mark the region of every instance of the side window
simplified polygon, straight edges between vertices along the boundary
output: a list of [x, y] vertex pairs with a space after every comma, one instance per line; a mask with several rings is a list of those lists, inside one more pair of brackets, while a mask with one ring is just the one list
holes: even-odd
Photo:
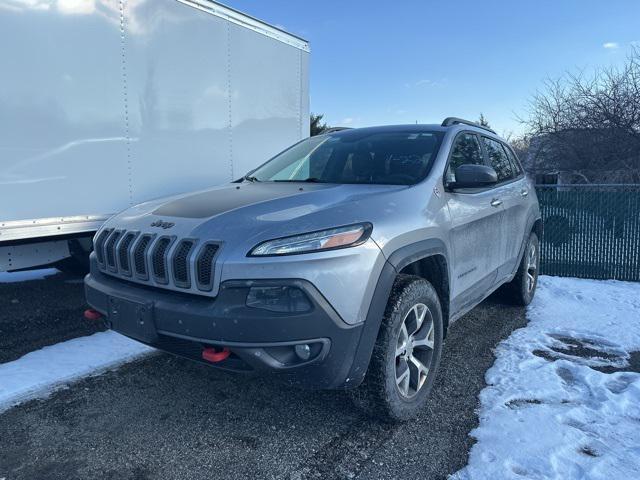
[[449, 163], [446, 174], [446, 183], [455, 182], [455, 169], [460, 166], [466, 164], [481, 164], [483, 163], [480, 145], [476, 135], [469, 133], [462, 133], [456, 137], [455, 142], [451, 150]]
[[485, 148], [487, 153], [490, 167], [493, 167], [497, 174], [497, 178], [499, 183], [515, 177], [515, 175], [508, 157], [501, 143], [492, 139], [486, 137], [482, 137]]
[[509, 158], [511, 162], [512, 166], [515, 176], [519, 176], [522, 172], [522, 168], [515, 154], [510, 147], [506, 146], [505, 145], [505, 149]]

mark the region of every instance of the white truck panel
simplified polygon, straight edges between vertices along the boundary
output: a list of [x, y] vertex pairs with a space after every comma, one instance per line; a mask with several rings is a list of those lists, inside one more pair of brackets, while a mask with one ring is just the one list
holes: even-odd
[[[100, 15], [76, 16], [54, 10], [31, 10], [28, 4], [15, 2], [15, 10], [0, 8], [0, 56], [3, 66], [0, 78], [0, 224], [28, 220], [86, 215], [102, 216], [119, 210], [127, 196], [127, 182], [113, 182], [113, 190], [108, 196], [96, 195], [99, 179], [126, 178], [127, 166], [122, 119], [122, 93], [119, 84], [120, 71], [119, 30], [112, 20]], [[7, 236], [0, 225], [0, 242]]]
[[0, 248], [1, 242], [91, 231], [110, 215], [145, 200], [206, 187], [236, 179], [291, 144], [309, 135], [308, 42], [210, 0], [102, 0], [78, 2], [0, 0], [0, 56], [4, 66], [0, 81]]

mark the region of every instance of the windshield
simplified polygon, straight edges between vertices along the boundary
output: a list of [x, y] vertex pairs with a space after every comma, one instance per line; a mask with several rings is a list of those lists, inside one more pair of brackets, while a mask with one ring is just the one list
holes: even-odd
[[426, 177], [437, 154], [443, 136], [443, 132], [383, 132], [375, 133], [353, 130], [333, 134], [311, 137], [295, 145], [281, 153], [245, 177], [252, 181], [298, 182], [377, 184], [413, 185]]

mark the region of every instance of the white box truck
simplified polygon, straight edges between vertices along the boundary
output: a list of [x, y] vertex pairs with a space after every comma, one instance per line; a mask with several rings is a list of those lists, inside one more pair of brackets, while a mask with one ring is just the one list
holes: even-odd
[[237, 179], [286, 147], [309, 135], [308, 44], [305, 40], [218, 3], [205, 0], [0, 0], [0, 271], [8, 271], [55, 263], [63, 269], [83, 264], [90, 248], [91, 237], [105, 219], [129, 206], [159, 197], [195, 190]]

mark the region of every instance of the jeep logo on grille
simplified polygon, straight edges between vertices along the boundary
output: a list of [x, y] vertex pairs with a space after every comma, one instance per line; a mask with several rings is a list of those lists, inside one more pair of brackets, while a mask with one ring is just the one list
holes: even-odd
[[164, 229], [168, 229], [174, 226], [176, 224], [172, 222], [166, 222], [161, 220], [157, 220], [150, 224], [151, 227], [159, 227]]

